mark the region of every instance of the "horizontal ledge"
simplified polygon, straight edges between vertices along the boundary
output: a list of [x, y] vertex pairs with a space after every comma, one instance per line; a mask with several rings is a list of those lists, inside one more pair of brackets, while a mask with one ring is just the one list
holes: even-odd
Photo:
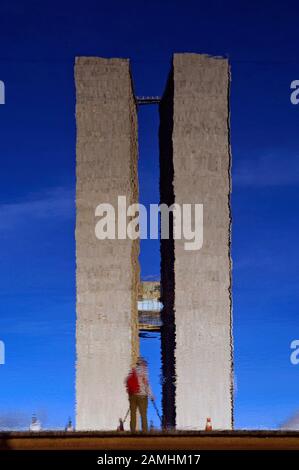
[[136, 103], [139, 105], [159, 104], [161, 100], [162, 99], [158, 96], [143, 96], [139, 97], [135, 97]]

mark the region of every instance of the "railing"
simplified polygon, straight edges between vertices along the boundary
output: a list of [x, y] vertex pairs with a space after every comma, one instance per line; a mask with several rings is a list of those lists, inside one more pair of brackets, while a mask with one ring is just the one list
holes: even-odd
[[138, 105], [142, 105], [159, 104], [161, 100], [162, 99], [158, 96], [141, 96], [135, 98]]

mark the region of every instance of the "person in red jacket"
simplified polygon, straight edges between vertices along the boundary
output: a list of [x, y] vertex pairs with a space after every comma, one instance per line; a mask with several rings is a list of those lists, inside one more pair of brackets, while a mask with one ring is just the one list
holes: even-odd
[[148, 431], [147, 414], [148, 402], [148, 398], [154, 399], [153, 397], [149, 382], [147, 361], [143, 358], [139, 357], [136, 363], [136, 366], [132, 368], [126, 380], [127, 392], [128, 392], [130, 407], [130, 426], [131, 432], [136, 432], [136, 420], [137, 408], [139, 411], [141, 416], [142, 428], [143, 433]]

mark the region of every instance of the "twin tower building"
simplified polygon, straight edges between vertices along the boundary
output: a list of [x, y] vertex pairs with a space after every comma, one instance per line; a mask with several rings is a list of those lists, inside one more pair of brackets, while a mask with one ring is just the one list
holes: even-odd
[[[195, 54], [175, 54], [164, 94], [159, 104], [160, 120], [159, 136], [160, 154], [160, 204], [203, 204], [203, 244], [201, 249], [191, 251], [184, 248], [185, 240], [174, 238], [170, 227], [170, 237], [161, 241], [161, 301], [163, 305], [161, 335], [163, 421], [165, 426], [180, 429], [203, 429], [209, 416], [215, 429], [231, 429], [233, 424], [231, 263], [230, 253], [231, 227], [230, 202], [231, 180], [230, 175], [231, 165], [229, 131], [229, 94], [230, 76], [229, 65], [226, 59]], [[117, 208], [118, 196], [126, 196], [128, 204], [138, 203], [138, 103], [134, 95], [129, 60], [88, 57], [77, 57], [75, 66], [77, 142], [76, 225], [77, 334], [76, 393], [76, 429], [81, 430], [114, 430], [129, 406], [123, 381], [139, 353], [138, 316], [137, 301], [139, 282], [139, 239], [99, 239], [95, 236], [96, 208], [100, 203], [108, 203]]]

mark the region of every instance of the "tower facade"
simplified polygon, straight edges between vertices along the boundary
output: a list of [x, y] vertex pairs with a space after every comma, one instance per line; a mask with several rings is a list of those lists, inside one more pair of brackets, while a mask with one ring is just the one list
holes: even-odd
[[[164, 426], [182, 429], [204, 429], [207, 417], [211, 418], [214, 429], [231, 429], [233, 422], [231, 266], [230, 249], [231, 214], [230, 210], [231, 164], [229, 133], [229, 96], [230, 74], [227, 60], [196, 54], [175, 54], [166, 89], [160, 104], [160, 202], [168, 205], [203, 204], [203, 246], [198, 250], [185, 250], [185, 239], [175, 239], [173, 235], [173, 219], [170, 224], [170, 236], [168, 240], [161, 240], [161, 298], [163, 306], [161, 331], [163, 406]], [[119, 418], [125, 415], [128, 403], [124, 387], [124, 378], [138, 354], [138, 313], [137, 309], [139, 274], [139, 241], [126, 237], [100, 240], [96, 237], [97, 205], [108, 202], [116, 209], [119, 196], [126, 196], [127, 205], [138, 203], [138, 181], [137, 170], [138, 148], [136, 100], [134, 96], [128, 60], [79, 57], [75, 65], [77, 141], [76, 191], [77, 333], [76, 398], [77, 414], [76, 429], [114, 430]], [[119, 213], [115, 212], [115, 227], [119, 221]]]
[[[99, 204], [108, 203], [117, 208], [119, 195], [127, 197], [127, 204], [138, 203], [137, 160], [138, 156], [136, 107], [132, 88], [129, 61], [125, 59], [109, 59], [81, 57], [76, 59], [75, 71], [77, 140], [76, 155], [76, 271], [77, 293], [77, 339], [76, 390], [76, 428], [82, 430], [110, 430], [116, 428], [119, 418], [124, 416], [128, 407], [128, 403], [124, 387], [124, 380], [138, 352], [138, 318], [137, 305], [139, 274], [138, 256], [139, 252], [139, 242], [128, 238], [113, 240], [100, 240], [96, 237], [95, 228], [97, 220], [96, 209]], [[116, 210], [115, 226], [118, 227], [118, 214]]]
[[230, 174], [229, 109], [228, 104], [230, 73], [227, 60], [195, 54], [174, 54], [173, 66], [160, 107], [160, 132], [161, 202], [183, 204], [203, 204], [203, 244], [201, 249], [196, 251], [185, 251], [183, 239], [161, 240], [161, 263], [162, 301], [164, 305], [162, 335], [162, 356], [164, 376], [164, 411], [166, 424], [181, 429], [204, 429], [207, 416], [212, 419], [213, 427], [217, 429], [230, 429], [232, 425], [232, 345], [230, 233], [231, 225], [230, 202]]

